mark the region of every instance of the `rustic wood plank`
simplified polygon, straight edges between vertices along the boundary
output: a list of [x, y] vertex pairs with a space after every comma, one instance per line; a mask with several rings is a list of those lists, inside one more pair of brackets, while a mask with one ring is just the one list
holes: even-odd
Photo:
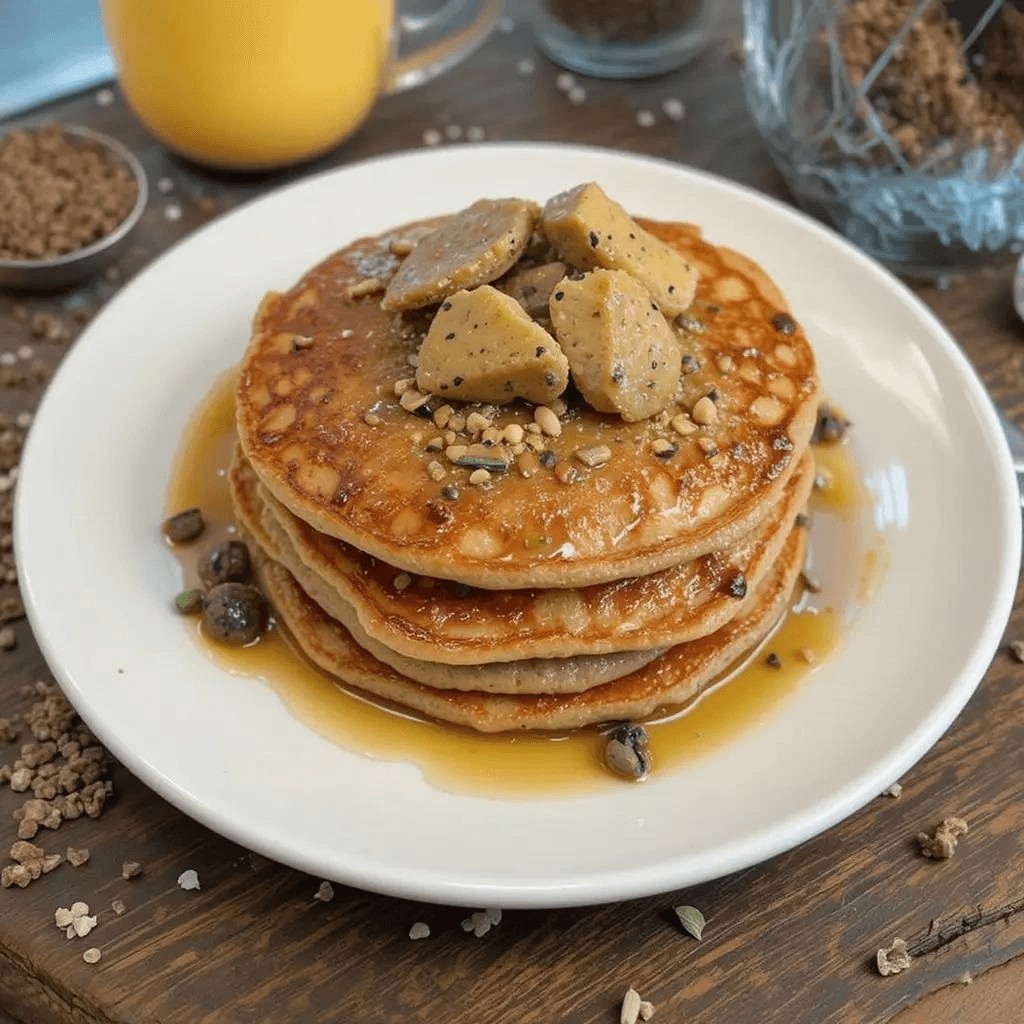
[[[99, 821], [79, 820], [41, 838], [47, 850], [88, 845], [93, 857], [82, 869], [64, 865], [25, 890], [0, 890], [0, 1005], [20, 1021], [191, 1024], [261, 1020], [404, 1022], [610, 1022], [629, 983], [657, 1005], [659, 1021], [785, 1020], [797, 1024], [880, 1024], [909, 1007], [899, 1024], [917, 1024], [932, 1007], [972, 1006], [973, 993], [990, 991], [986, 978], [1018, 978], [1024, 959], [1024, 914], [971, 931], [918, 960], [911, 971], [883, 980], [872, 967], [874, 951], [897, 935], [912, 941], [926, 938], [932, 920], [946, 922], [1014, 903], [1024, 892], [1018, 837], [1024, 829], [1024, 668], [1001, 652], [958, 723], [905, 779], [902, 799], [879, 798], [847, 822], [769, 863], [684, 892], [597, 908], [508, 912], [500, 926], [478, 941], [460, 929], [465, 910], [421, 905], [338, 887], [332, 903], [313, 901], [319, 880], [249, 854], [181, 815], [121, 768], [114, 772], [117, 800]], [[55, 314], [68, 324], [75, 303], [97, 307], [168, 246], [217, 214], [309, 172], [420, 144], [424, 128], [481, 125], [490, 139], [570, 140], [611, 146], [692, 163], [785, 197], [786, 189], [748, 123], [732, 59], [717, 44], [688, 70], [643, 83], [586, 82], [587, 103], [574, 108], [554, 83], [555, 69], [536, 53], [523, 23], [512, 34], [498, 36], [454, 74], [413, 94], [385, 99], [358, 136], [307, 168], [253, 180], [205, 174], [171, 156], [148, 137], [121, 101], [101, 109], [88, 94], [51, 107], [40, 116], [88, 124], [122, 138], [140, 155], [152, 180], [173, 178], [174, 193], [154, 196], [134, 247], [118, 265], [119, 277], [51, 298], [0, 297], [0, 351], [30, 343], [53, 365], [67, 345], [38, 339], [14, 315], [15, 304]], [[1003, 406], [1024, 422], [1024, 329], [1011, 310], [1006, 267], [918, 291], [950, 327]], [[25, 703], [19, 688], [46, 671], [25, 624], [19, 623], [19, 648], [0, 657], [0, 716]], [[950, 813], [968, 817], [972, 827], [954, 860], [938, 864], [917, 856], [912, 837]], [[53, 926], [53, 910], [78, 898], [87, 900], [101, 919], [90, 938], [70, 942]], [[669, 908], [680, 901], [700, 906], [710, 923], [699, 945], [673, 925]], [[641, 129], [634, 115], [672, 96], [688, 104], [685, 121]], [[12, 838], [10, 814], [21, 798], [0, 789], [0, 849]], [[22, 411], [38, 399], [38, 392], [14, 390], [0, 395], [0, 408]], [[203, 890], [183, 893], [175, 881], [186, 867], [198, 870]], [[433, 937], [412, 943], [406, 933], [417, 919], [429, 923]], [[516, 80], [514, 66], [523, 55], [536, 60], [536, 75]], [[125, 882], [119, 870], [127, 858], [145, 865], [140, 878]], [[1024, 610], [1019, 601], [1007, 637], [1024, 637]], [[102, 948], [103, 960], [91, 967], [80, 960], [89, 943]], [[735, 34], [736, 10], [723, 9], [720, 35]], [[162, 215], [171, 201], [183, 208], [178, 222]], [[129, 907], [121, 918], [109, 909], [114, 897]], [[974, 985], [950, 989], [967, 970]]]

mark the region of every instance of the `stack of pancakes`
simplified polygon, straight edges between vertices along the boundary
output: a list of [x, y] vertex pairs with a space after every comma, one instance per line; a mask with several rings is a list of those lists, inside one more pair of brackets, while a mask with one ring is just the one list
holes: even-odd
[[[381, 309], [381, 293], [410, 247], [444, 221], [410, 225], [354, 243], [311, 270], [288, 293], [267, 295], [256, 315], [236, 394], [240, 448], [229, 478], [239, 529], [250, 545], [264, 591], [291, 637], [311, 660], [348, 685], [415, 712], [485, 731], [571, 728], [592, 723], [644, 719], [663, 708], [687, 703], [765, 639], [787, 611], [805, 555], [805, 507], [815, 474], [809, 446], [819, 399], [813, 352], [778, 290], [759, 267], [736, 252], [709, 244], [692, 225], [641, 221], [644, 229], [685, 256], [700, 276], [695, 301], [674, 324], [683, 355], [676, 397], [657, 415], [634, 423], [593, 409], [572, 389], [551, 405], [559, 420], [557, 431], [540, 431], [530, 402], [497, 404], [403, 400], [434, 308], [394, 313]], [[508, 467], [471, 484], [472, 467], [444, 454], [487, 441]], [[699, 424], [688, 414], [709, 395], [715, 406], [713, 421]], [[612, 453], [593, 466], [576, 454], [597, 447]]]

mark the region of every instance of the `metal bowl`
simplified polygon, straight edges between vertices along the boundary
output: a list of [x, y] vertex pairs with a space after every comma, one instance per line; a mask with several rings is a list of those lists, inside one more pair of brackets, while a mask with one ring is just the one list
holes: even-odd
[[136, 201], [131, 211], [113, 232], [78, 250], [51, 259], [23, 260], [0, 259], [0, 287], [34, 291], [53, 291], [74, 285], [94, 275], [123, 251], [130, 233], [140, 219], [148, 199], [148, 187], [146, 175], [139, 161], [128, 149], [115, 139], [90, 129], [78, 126], [61, 126], [65, 134], [87, 140], [104, 148], [117, 160], [127, 167], [136, 180], [138, 189]]

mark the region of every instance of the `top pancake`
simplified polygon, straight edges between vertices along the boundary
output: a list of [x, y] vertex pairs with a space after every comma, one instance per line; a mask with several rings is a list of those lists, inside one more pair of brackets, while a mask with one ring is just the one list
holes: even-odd
[[[402, 569], [488, 588], [583, 586], [653, 572], [715, 550], [727, 549], [764, 518], [788, 479], [813, 430], [818, 393], [813, 353], [801, 328], [772, 318], [787, 311], [784, 298], [760, 268], [738, 253], [706, 243], [693, 226], [644, 221], [643, 227], [681, 252], [702, 274], [688, 329], [679, 329], [684, 358], [676, 400], [657, 417], [632, 424], [593, 410], [569, 392], [560, 436], [545, 438], [546, 447], [574, 470], [575, 482], [566, 483], [549, 467], [526, 479], [513, 468], [484, 489], [468, 484], [469, 473], [425, 446], [441, 433], [428, 418], [405, 411], [395, 394], [395, 382], [412, 374], [411, 364], [433, 311], [392, 314], [381, 311], [379, 287], [398, 265], [389, 243], [425, 229], [417, 224], [353, 243], [311, 270], [286, 294], [269, 293], [256, 314], [252, 341], [243, 361], [236, 395], [239, 436], [243, 450], [272, 496], [313, 527]], [[685, 437], [674, 432], [668, 421], [714, 391], [718, 420]], [[490, 410], [495, 427], [532, 422], [533, 407], [519, 401]], [[613, 453], [606, 465], [591, 469], [573, 457], [577, 448], [606, 445]], [[650, 447], [660, 438], [673, 443], [676, 453], [660, 458]], [[435, 481], [426, 467], [439, 460], [447, 475]], [[441, 495], [450, 483], [459, 489], [454, 501]], [[451, 403], [466, 414], [475, 406]]]

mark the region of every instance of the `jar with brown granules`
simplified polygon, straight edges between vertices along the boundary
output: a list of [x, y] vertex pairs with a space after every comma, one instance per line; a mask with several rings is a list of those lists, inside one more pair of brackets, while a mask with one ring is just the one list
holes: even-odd
[[1002, 6], [976, 46], [966, 48], [961, 26], [949, 13], [947, 0], [744, 0], [746, 44], [745, 93], [755, 122], [799, 202], [812, 213], [832, 223], [857, 245], [899, 273], [933, 278], [983, 264], [1024, 247], [1024, 13], [1009, 1]]

